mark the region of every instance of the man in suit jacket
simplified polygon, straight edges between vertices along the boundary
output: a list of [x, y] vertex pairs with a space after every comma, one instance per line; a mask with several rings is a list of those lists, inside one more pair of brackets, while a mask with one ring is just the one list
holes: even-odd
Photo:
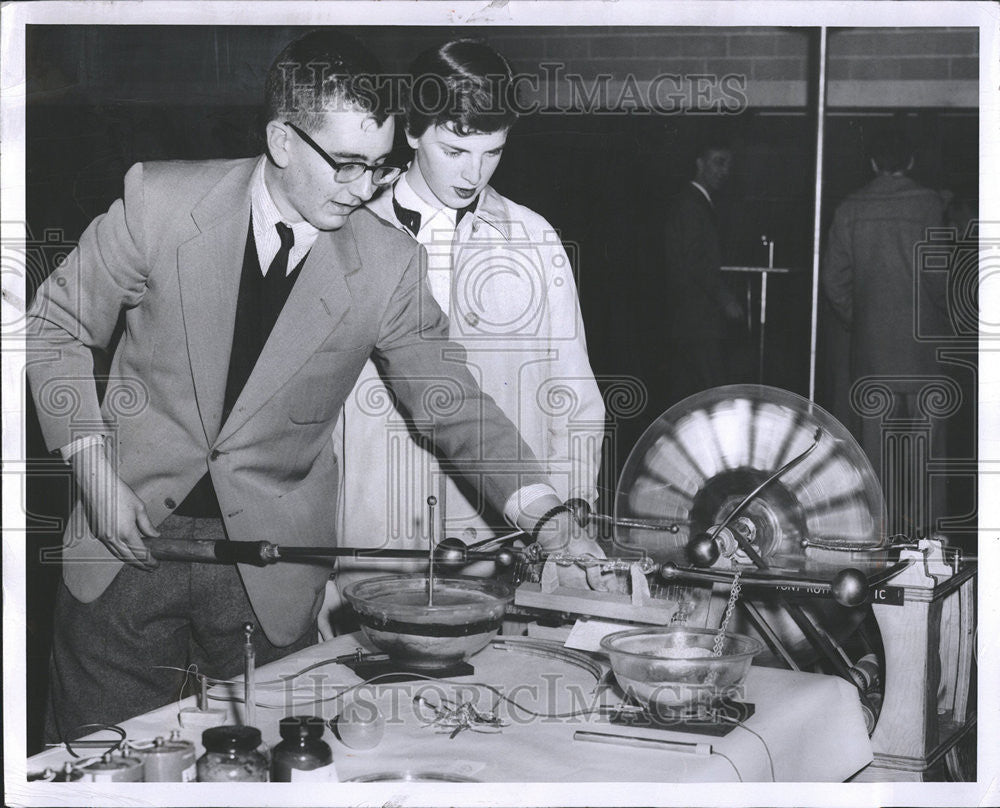
[[[362, 80], [380, 73], [376, 59], [355, 40], [324, 29], [290, 44], [276, 59], [267, 79], [266, 156], [247, 160], [138, 164], [126, 175], [124, 196], [85, 231], [76, 250], [42, 285], [31, 308], [29, 378], [46, 444], [72, 465], [80, 496], [64, 538], [64, 582], [57, 599], [46, 733], [50, 740], [72, 738], [82, 723], [118, 721], [176, 699], [182, 669], [193, 663], [207, 676], [228, 678], [241, 670], [242, 623], [254, 621], [258, 663], [312, 643], [328, 569], [288, 563], [265, 568], [201, 565], [151, 559], [142, 540], [154, 536], [272, 541], [284, 545], [335, 544], [337, 466], [330, 430], [366, 359], [372, 356], [396, 397], [447, 456], [462, 461], [510, 460], [510, 471], [478, 480], [486, 498], [546, 547], [595, 552], [597, 545], [571, 533], [570, 519], [516, 430], [460, 364], [441, 361], [448, 322], [425, 289], [423, 253], [409, 238], [361, 208], [378, 185], [392, 182], [400, 170], [386, 165], [394, 136], [387, 101]], [[121, 313], [125, 320], [103, 401], [98, 398], [90, 349], [108, 346]]]
[[665, 228], [667, 263], [667, 290], [670, 348], [662, 373], [668, 380], [659, 380], [670, 389], [670, 404], [699, 391], [734, 381], [726, 360], [728, 328], [742, 321], [743, 308], [728, 287], [720, 269], [722, 261], [718, 223], [713, 198], [728, 180], [732, 162], [732, 151], [722, 143], [707, 140], [696, 156], [696, 175], [672, 199]]

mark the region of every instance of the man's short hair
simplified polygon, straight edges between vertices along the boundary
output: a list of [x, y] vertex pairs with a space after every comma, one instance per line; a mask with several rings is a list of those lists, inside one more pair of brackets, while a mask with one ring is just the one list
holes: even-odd
[[380, 126], [390, 114], [385, 82], [381, 80], [383, 69], [377, 57], [354, 36], [332, 29], [322, 29], [311, 32], [287, 45], [278, 55], [268, 71], [265, 88], [266, 123], [275, 120], [289, 120], [306, 130], [321, 128], [325, 111], [354, 107], [370, 112]]
[[891, 172], [907, 171], [914, 156], [914, 150], [912, 144], [902, 131], [898, 129], [877, 130], [869, 140], [867, 152], [878, 171]]
[[519, 108], [512, 68], [507, 59], [484, 41], [466, 38], [450, 41], [421, 53], [411, 65], [409, 90], [406, 106], [407, 132], [414, 137], [419, 137], [431, 126], [450, 124], [458, 134], [491, 133], [510, 128], [516, 121]]
[[719, 152], [726, 151], [731, 153], [733, 148], [729, 140], [723, 137], [708, 137], [703, 139], [696, 145], [695, 155], [695, 159], [707, 159], [712, 152]]

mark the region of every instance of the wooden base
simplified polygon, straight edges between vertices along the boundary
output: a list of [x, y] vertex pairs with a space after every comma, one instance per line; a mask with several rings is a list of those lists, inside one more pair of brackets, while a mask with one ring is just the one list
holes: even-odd
[[892, 581], [905, 590], [903, 606], [872, 604], [884, 645], [886, 679], [882, 709], [871, 738], [875, 761], [853, 779], [857, 781], [881, 781], [943, 779], [942, 760], [975, 730], [975, 708], [970, 709], [970, 685], [974, 674], [973, 651], [975, 631], [976, 564], [967, 563], [956, 571], [940, 562], [941, 547], [933, 542], [922, 542], [920, 551], [913, 551], [912, 565]]

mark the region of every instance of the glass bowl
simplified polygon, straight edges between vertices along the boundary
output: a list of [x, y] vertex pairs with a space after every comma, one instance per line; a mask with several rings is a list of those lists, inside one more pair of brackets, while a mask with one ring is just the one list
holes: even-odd
[[388, 771], [362, 775], [346, 779], [344, 782], [358, 782], [362, 783], [377, 782], [439, 782], [474, 783], [479, 781], [462, 775], [430, 771]]
[[440, 668], [463, 661], [485, 647], [499, 631], [507, 607], [513, 598], [513, 591], [508, 585], [492, 579], [461, 576], [433, 578], [433, 605], [428, 605], [428, 579], [425, 574], [383, 576], [355, 582], [346, 587], [344, 595], [358, 615], [363, 632], [374, 645], [394, 659], [416, 668]]
[[731, 633], [724, 634], [721, 656], [713, 656], [713, 648], [717, 634], [716, 630], [679, 626], [642, 628], [609, 634], [600, 641], [601, 648], [609, 656], [613, 672], [621, 688], [641, 705], [658, 713], [668, 713], [704, 710], [719, 699], [743, 697], [740, 689], [755, 655], [764, 650], [763, 643], [752, 637]]

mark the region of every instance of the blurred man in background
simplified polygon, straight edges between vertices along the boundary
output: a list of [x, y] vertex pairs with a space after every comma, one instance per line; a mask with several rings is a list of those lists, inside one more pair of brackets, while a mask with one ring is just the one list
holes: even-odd
[[664, 311], [667, 317], [669, 343], [660, 372], [661, 379], [653, 380], [653, 387], [668, 390], [669, 400], [661, 402], [664, 407], [701, 390], [742, 380], [733, 360], [732, 332], [743, 324], [746, 312], [721, 272], [722, 251], [715, 197], [728, 181], [733, 164], [733, 152], [725, 142], [709, 140], [700, 147], [695, 160], [695, 175], [671, 200], [665, 227], [666, 253], [666, 291]]

